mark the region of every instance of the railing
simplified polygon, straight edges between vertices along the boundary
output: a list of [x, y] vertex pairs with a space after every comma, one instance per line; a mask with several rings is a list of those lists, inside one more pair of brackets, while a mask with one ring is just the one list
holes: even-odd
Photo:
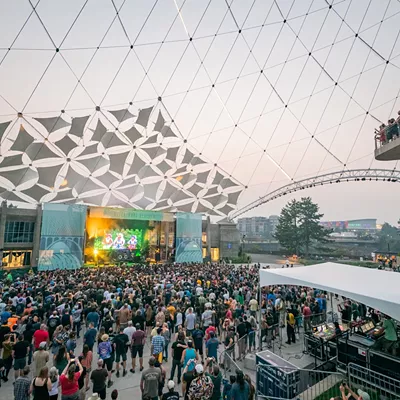
[[347, 368], [349, 384], [355, 386], [364, 388], [364, 390], [370, 394], [371, 399], [376, 398], [384, 398], [389, 400], [400, 399], [400, 381], [396, 379], [376, 372], [353, 363], [350, 363]]
[[287, 367], [278, 367], [270, 365], [257, 365], [257, 397], [262, 399], [277, 400], [290, 400], [294, 399], [309, 400], [329, 399], [340, 395], [339, 387], [341, 382], [345, 381], [346, 377], [340, 373], [336, 373]]

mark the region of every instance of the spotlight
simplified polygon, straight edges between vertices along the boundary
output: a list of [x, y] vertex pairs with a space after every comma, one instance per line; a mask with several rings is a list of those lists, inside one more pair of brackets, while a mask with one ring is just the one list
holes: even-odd
[[361, 180], [364, 181], [366, 180], [364, 176]]

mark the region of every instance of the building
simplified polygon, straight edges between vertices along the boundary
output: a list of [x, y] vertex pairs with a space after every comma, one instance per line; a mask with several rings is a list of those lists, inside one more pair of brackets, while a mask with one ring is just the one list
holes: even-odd
[[[9, 205], [4, 201], [0, 208], [0, 256], [1, 266], [6, 268], [37, 267], [41, 251], [41, 245], [44, 240], [42, 229], [43, 221], [43, 212], [41, 204], [33, 209], [16, 208]], [[211, 223], [210, 219], [203, 216], [201, 223], [202, 229], [202, 255], [205, 260], [218, 261], [222, 258], [234, 259], [238, 256], [241, 236], [234, 223], [224, 220], [217, 223]], [[175, 214], [168, 213], [169, 221], [147, 221], [149, 227], [148, 231], [151, 250], [151, 258], [161, 262], [169, 259], [175, 248], [176, 222]], [[93, 243], [90, 230], [90, 212], [97, 207], [88, 207], [84, 225], [83, 252], [85, 260], [93, 260], [95, 254], [100, 256], [101, 251], [94, 252], [94, 246], [90, 247]], [[120, 209], [129, 213], [131, 209]]]
[[275, 215], [271, 215], [270, 217], [260, 217], [260, 216], [245, 218], [239, 218], [238, 220], [237, 227], [241, 235], [245, 235], [246, 240], [252, 240], [261, 241], [267, 239], [271, 239], [273, 234], [275, 233], [276, 227], [279, 221], [279, 217]]
[[347, 232], [351, 231], [358, 232], [370, 232], [374, 233], [377, 229], [377, 220], [372, 218], [367, 219], [350, 220], [340, 221], [321, 221], [320, 224], [328, 229], [332, 229], [336, 232], [347, 231]]

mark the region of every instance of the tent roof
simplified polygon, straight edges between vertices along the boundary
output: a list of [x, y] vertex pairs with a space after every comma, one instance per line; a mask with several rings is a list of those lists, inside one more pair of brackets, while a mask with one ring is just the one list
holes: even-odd
[[400, 275], [399, 273], [353, 266], [329, 262], [327, 263], [288, 269], [276, 269], [260, 270], [260, 282], [261, 286], [277, 285], [294, 285], [311, 287], [335, 293], [349, 298], [379, 310], [384, 313], [400, 321]]

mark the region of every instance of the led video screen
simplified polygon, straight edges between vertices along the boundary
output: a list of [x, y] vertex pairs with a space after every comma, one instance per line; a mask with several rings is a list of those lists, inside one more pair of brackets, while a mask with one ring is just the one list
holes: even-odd
[[143, 229], [111, 229], [109, 230], [104, 230], [104, 235], [94, 238], [94, 248], [98, 250], [120, 250], [125, 249], [134, 250], [139, 249], [141, 245], [143, 240]]

